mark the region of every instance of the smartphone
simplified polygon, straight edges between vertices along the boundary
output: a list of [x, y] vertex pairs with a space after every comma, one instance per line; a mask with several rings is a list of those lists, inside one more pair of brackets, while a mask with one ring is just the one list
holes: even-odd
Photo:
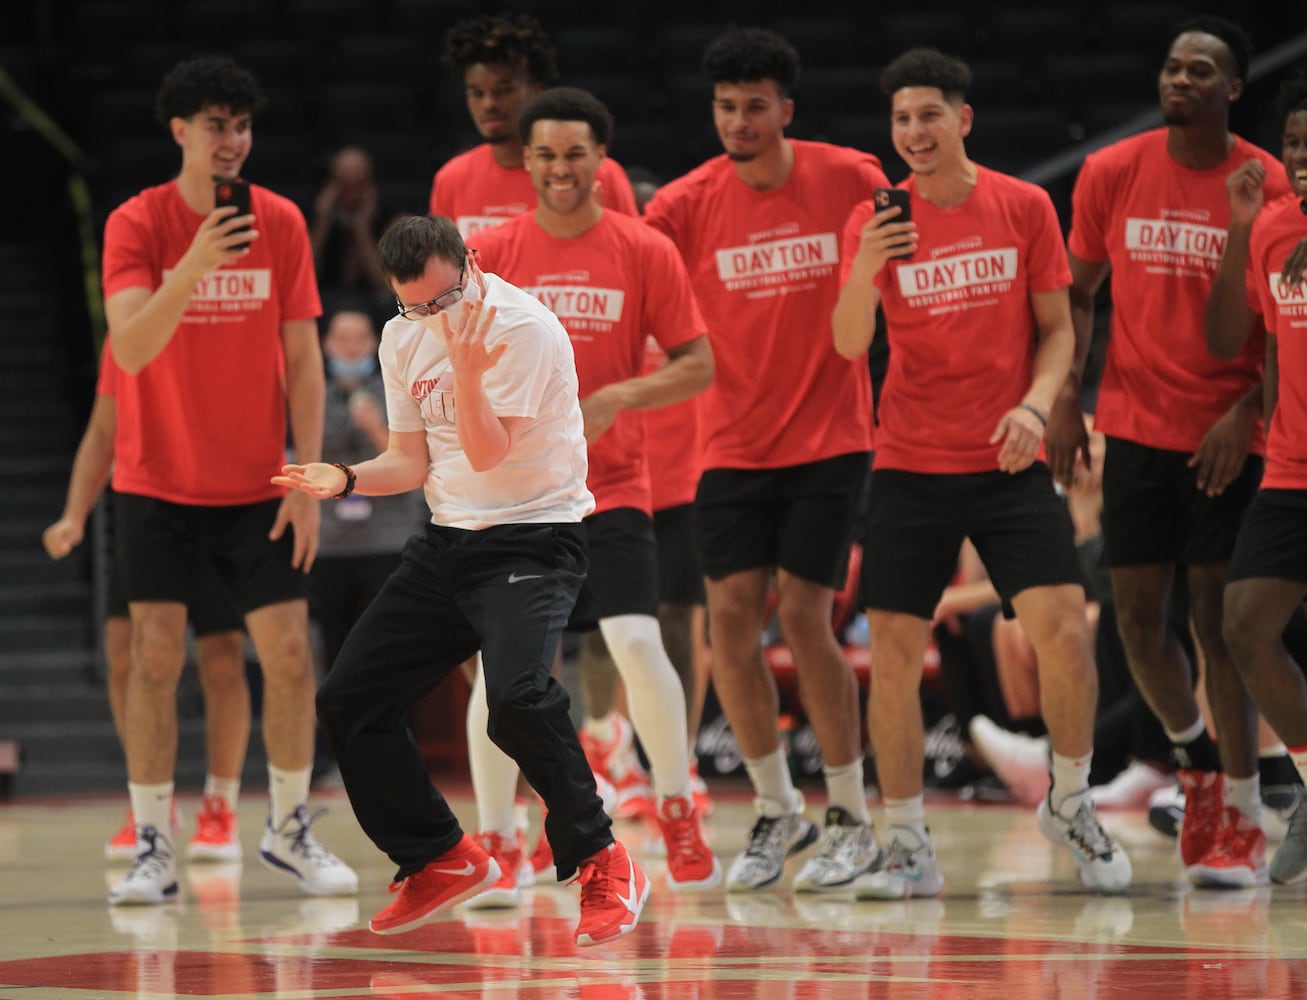
[[[251, 213], [251, 199], [249, 183], [241, 180], [233, 181], [217, 181], [215, 185], [215, 197], [216, 207], [236, 206], [237, 210], [236, 215], [247, 215]], [[239, 250], [248, 248], [250, 244], [247, 242], [231, 248]], [[247, 226], [242, 229], [234, 230], [237, 233], [248, 231], [249, 227]]]
[[[887, 221], [895, 223], [911, 221], [911, 212], [910, 193], [907, 189], [891, 188], [881, 188], [874, 191], [874, 200], [877, 211], [881, 211], [893, 206], [899, 206], [900, 214]], [[905, 259], [911, 257], [911, 253], [895, 254], [891, 259]]]

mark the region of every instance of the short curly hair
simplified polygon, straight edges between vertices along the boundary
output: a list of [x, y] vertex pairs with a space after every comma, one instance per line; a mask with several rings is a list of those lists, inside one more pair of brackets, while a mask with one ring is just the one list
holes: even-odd
[[908, 87], [937, 87], [946, 99], [965, 101], [972, 79], [972, 74], [968, 65], [961, 60], [932, 48], [919, 47], [908, 50], [894, 59], [881, 73], [880, 86], [883, 93], [891, 98], [898, 90]]
[[1307, 69], [1297, 75], [1282, 82], [1279, 91], [1277, 99], [1277, 120], [1283, 128], [1287, 123], [1289, 117], [1298, 111], [1307, 111]]
[[1230, 51], [1234, 61], [1235, 77], [1246, 82], [1248, 78], [1253, 47], [1251, 39], [1243, 27], [1230, 19], [1210, 14], [1197, 14], [1180, 21], [1172, 26], [1167, 45], [1168, 51], [1178, 37], [1188, 32], [1197, 32], [1211, 35], [1221, 40]]
[[541, 120], [584, 122], [589, 126], [596, 144], [606, 146], [612, 142], [613, 117], [607, 107], [587, 90], [571, 87], [555, 87], [543, 91], [528, 103], [519, 120], [519, 136], [524, 144], [529, 143], [534, 123]]
[[800, 75], [800, 60], [798, 52], [784, 37], [768, 29], [732, 26], [729, 30], [712, 41], [705, 50], [701, 64], [703, 72], [711, 83], [734, 83], [770, 80], [775, 83], [783, 96], [789, 97]]
[[255, 76], [225, 55], [205, 55], [179, 62], [166, 74], [155, 96], [155, 118], [166, 129], [173, 117], [189, 118], [208, 107], [223, 107], [235, 114], [257, 114], [265, 106], [265, 98]]
[[465, 19], [456, 23], [446, 31], [443, 63], [459, 75], [475, 64], [500, 65], [524, 69], [530, 81], [545, 87], [554, 85], [558, 80], [557, 52], [538, 20], [528, 15], [512, 17], [484, 15]]

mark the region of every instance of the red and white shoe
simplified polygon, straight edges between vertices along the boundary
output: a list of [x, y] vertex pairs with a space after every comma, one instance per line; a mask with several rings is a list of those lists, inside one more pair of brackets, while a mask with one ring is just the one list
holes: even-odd
[[[613, 736], [608, 742], [598, 738], [584, 725], [578, 733], [580, 743], [593, 772], [601, 796], [605, 801], [605, 808], [614, 819], [654, 819], [656, 808], [648, 774], [640, 763], [634, 744], [635, 733], [630, 723], [624, 716], [613, 712]], [[609, 794], [605, 794], [604, 781], [608, 782], [615, 791], [615, 806], [610, 803]]]
[[690, 796], [678, 796], [663, 799], [657, 816], [667, 852], [668, 884], [673, 891], [685, 891], [710, 888], [720, 884], [722, 877], [722, 868], [706, 842], [700, 818]]
[[1182, 864], [1187, 868], [1196, 865], [1213, 850], [1224, 818], [1223, 774], [1219, 772], [1182, 769], [1177, 772], [1177, 778], [1185, 796], [1184, 814], [1179, 835], [1179, 848]]
[[188, 859], [195, 861], [239, 861], [242, 856], [237, 816], [224, 799], [215, 795], [205, 795], [202, 800], [200, 810], [196, 816], [196, 833], [186, 848]]
[[1188, 866], [1188, 878], [1195, 887], [1233, 888], [1249, 888], [1267, 884], [1268, 879], [1267, 854], [1267, 837], [1259, 826], [1236, 807], [1225, 806], [1213, 847], [1195, 864]]
[[496, 863], [500, 870], [500, 876], [494, 884], [469, 900], [466, 905], [466, 909], [487, 909], [514, 908], [520, 905], [521, 899], [517, 873], [522, 857], [522, 851], [517, 842], [516, 835], [509, 839], [495, 832], [481, 832], [474, 837], [475, 841]]
[[650, 888], [648, 878], [620, 842], [615, 842], [582, 863], [575, 881], [581, 885], [580, 918], [576, 930], [576, 944], [581, 947], [596, 945], [620, 938], [634, 929], [647, 900]]
[[453, 848], [429, 862], [419, 871], [391, 885], [389, 890], [397, 896], [391, 903], [372, 918], [368, 927], [376, 934], [397, 934], [419, 927], [497, 882], [502, 874], [496, 861], [465, 834]]

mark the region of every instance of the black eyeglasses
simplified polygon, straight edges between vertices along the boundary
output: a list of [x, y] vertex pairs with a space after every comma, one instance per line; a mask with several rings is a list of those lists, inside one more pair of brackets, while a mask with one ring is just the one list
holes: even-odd
[[466, 267], [466, 256], [460, 268], [458, 284], [449, 290], [426, 302], [417, 305], [407, 306], [397, 300], [398, 316], [408, 320], [412, 320], [433, 315], [452, 306], [461, 301], [464, 293], [463, 284]]

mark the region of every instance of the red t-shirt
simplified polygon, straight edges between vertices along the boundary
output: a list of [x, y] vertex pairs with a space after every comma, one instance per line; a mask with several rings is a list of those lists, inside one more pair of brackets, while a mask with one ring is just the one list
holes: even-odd
[[[699, 394], [679, 404], [644, 411], [647, 453], [652, 489], [652, 508], [656, 512], [690, 503], [694, 500], [702, 470], [702, 464], [699, 435], [700, 411], [703, 395]], [[654, 337], [647, 337], [643, 374], [656, 371], [669, 360]]]
[[[485, 229], [532, 210], [538, 198], [526, 168], [505, 169], [495, 161], [491, 144], [484, 143], [450, 159], [435, 174], [429, 200], [430, 214], [447, 217], [454, 221], [465, 240]], [[596, 180], [603, 206], [634, 217], [638, 214], [633, 190], [624, 169], [610, 157], [605, 157], [597, 171]]]
[[1278, 395], [1268, 435], [1265, 468], [1261, 483], [1264, 488], [1307, 490], [1307, 294], [1302, 285], [1284, 291], [1279, 287], [1280, 272], [1290, 253], [1307, 234], [1307, 217], [1298, 198], [1291, 196], [1265, 208], [1255, 221], [1250, 242], [1249, 289], [1255, 291], [1269, 333], [1277, 339]]
[[[938, 208], [917, 195], [912, 177], [903, 186], [910, 192], [912, 217], [918, 227], [919, 245], [911, 259], [890, 261], [875, 278], [893, 346], [881, 397], [875, 466], [924, 473], [970, 473], [997, 470], [1000, 447], [989, 440], [1003, 414], [1021, 402], [1030, 385], [1037, 332], [1030, 295], [1069, 287], [1071, 275], [1056, 213], [1047, 192], [1032, 184], [978, 165], [977, 183], [964, 203], [949, 209]], [[856, 250], [862, 228], [877, 209], [870, 200], [852, 211], [844, 231], [845, 272]]]
[[871, 391], [866, 359], [848, 361], [835, 352], [830, 320], [839, 292], [840, 234], [851, 209], [888, 182], [875, 155], [821, 143], [789, 140], [795, 152], [792, 173], [776, 190], [758, 191], [743, 184], [727, 156], [718, 156], [661, 188], [646, 208], [645, 221], [673, 238], [686, 262], [712, 337], [717, 372], [701, 409], [705, 468], [780, 468], [871, 449]]
[[[1213, 424], [1261, 378], [1264, 340], [1253, 336], [1240, 356], [1227, 362], [1216, 359], [1207, 351], [1202, 318], [1217, 266], [1226, 243], [1229, 215], [1226, 177], [1241, 164], [1255, 157], [1267, 167], [1266, 196], [1269, 202], [1289, 190], [1283, 169], [1277, 158], [1240, 138], [1222, 166], [1200, 171], [1181, 166], [1166, 152], [1167, 129], [1156, 129], [1118, 142], [1087, 157], [1075, 185], [1069, 250], [1087, 262], [1110, 261], [1113, 310], [1105, 368], [1099, 391], [1095, 428], [1109, 435], [1165, 450], [1193, 451]], [[1253, 450], [1264, 450], [1259, 432]]]
[[[284, 491], [268, 482], [284, 463], [287, 408], [281, 323], [317, 317], [321, 311], [306, 224], [294, 203], [263, 188], [251, 186], [252, 209], [259, 234], [245, 257], [208, 275], [196, 285], [178, 329], [163, 351], [137, 374], [118, 373], [114, 487], [118, 492], [141, 494], [183, 504], [219, 506], [253, 503], [281, 496]], [[175, 181], [145, 190], [116, 209], [106, 221], [102, 276], [105, 297], [136, 286], [154, 292], [189, 247], [203, 217], [185, 205]]]
[[[581, 400], [605, 385], [637, 376], [644, 370], [646, 337], [652, 336], [665, 351], [707, 333], [683, 264], [671, 242], [630, 216], [605, 211], [596, 225], [579, 237], [561, 240], [546, 233], [529, 213], [478, 234], [478, 247], [483, 267], [538, 297], [557, 316], [567, 330], [573, 346]], [[587, 485], [596, 498], [596, 512], [631, 506], [649, 513], [652, 508], [643, 411], [624, 411], [601, 437], [590, 445]]]

